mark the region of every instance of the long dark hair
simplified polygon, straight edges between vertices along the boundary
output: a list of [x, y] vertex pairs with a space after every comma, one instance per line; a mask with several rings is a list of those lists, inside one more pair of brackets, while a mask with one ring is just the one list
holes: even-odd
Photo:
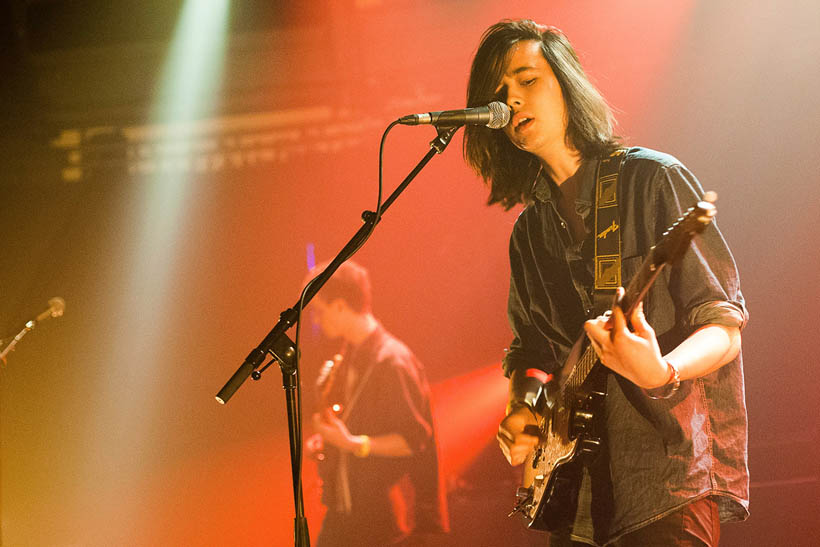
[[[542, 53], [559, 82], [566, 107], [567, 117], [566, 143], [580, 152], [583, 159], [610, 153], [619, 146], [619, 138], [614, 135], [614, 118], [607, 103], [586, 75], [572, 46], [560, 30], [538, 24], [530, 20], [504, 20], [486, 29], [472, 63], [467, 95], [467, 107], [484, 106], [495, 99], [496, 89], [503, 75], [504, 66], [513, 45], [521, 41], [532, 40], [540, 43]], [[516, 204], [530, 201], [532, 184], [540, 166], [538, 158], [515, 147], [503, 132], [476, 125], [468, 125], [465, 130], [463, 154], [468, 163], [490, 187], [489, 205], [499, 203], [507, 210]]]

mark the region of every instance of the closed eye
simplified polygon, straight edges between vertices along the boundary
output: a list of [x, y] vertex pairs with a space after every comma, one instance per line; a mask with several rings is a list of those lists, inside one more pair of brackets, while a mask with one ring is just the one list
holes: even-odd
[[525, 80], [521, 82], [521, 85], [524, 86], [529, 86], [533, 84], [537, 79], [538, 78], [533, 78], [531, 79]]

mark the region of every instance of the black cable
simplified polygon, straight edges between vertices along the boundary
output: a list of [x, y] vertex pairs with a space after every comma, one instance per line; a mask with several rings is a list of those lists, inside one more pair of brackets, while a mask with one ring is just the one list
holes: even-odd
[[[302, 315], [305, 304], [305, 299], [308, 291], [321, 273], [306, 284], [301, 293], [298, 305], [296, 309], [296, 332], [294, 345], [295, 353], [295, 397], [297, 409], [294, 426], [297, 446], [300, 446], [297, 471], [298, 483], [296, 498], [297, 508], [303, 505], [302, 481], [303, 453], [302, 424], [302, 406], [301, 379], [299, 373], [300, 346]], [[341, 258], [340, 264], [346, 261], [359, 251], [364, 244], [371, 236], [380, 220], [381, 214], [383, 191], [383, 159], [384, 147], [388, 133], [400, 122], [396, 120], [387, 127], [382, 136], [379, 149], [378, 187], [377, 204], [370, 230], [362, 237], [360, 242], [345, 256]]]

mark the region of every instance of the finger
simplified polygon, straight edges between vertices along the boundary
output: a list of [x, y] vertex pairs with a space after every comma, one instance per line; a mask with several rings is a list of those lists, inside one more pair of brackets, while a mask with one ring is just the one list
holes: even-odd
[[603, 330], [598, 324], [592, 321], [587, 321], [584, 325], [584, 329], [586, 333], [588, 338], [592, 344], [596, 348], [596, 352], [600, 350], [600, 344], [599, 339], [602, 335], [601, 331]]
[[640, 335], [649, 325], [646, 321], [645, 316], [643, 310], [643, 302], [640, 302], [635, 308], [632, 313], [630, 319], [630, 323], [632, 326], [635, 333]]
[[534, 451], [538, 443], [537, 439], [533, 438], [531, 443], [528, 439], [520, 439], [513, 445], [509, 448], [511, 464], [516, 465], [524, 462], [529, 455]]
[[602, 355], [603, 350], [596, 340], [591, 337], [589, 339], [592, 346], [594, 350], [600, 359]]
[[512, 466], [516, 466], [522, 464], [526, 460], [528, 453], [524, 453], [517, 450], [511, 451], [509, 460]]
[[611, 331], [608, 330], [604, 324], [593, 324], [584, 326], [589, 339], [600, 358], [607, 350], [611, 343]]
[[645, 339], [654, 336], [655, 331], [646, 319], [646, 316], [643, 312], [643, 302], [642, 302], [636, 306], [631, 318], [632, 328], [635, 329], [635, 334]]
[[512, 465], [512, 459], [511, 459], [509, 443], [508, 439], [500, 433], [497, 436], [498, 443], [503, 455], [508, 462]]
[[522, 434], [517, 436], [514, 446], [516, 447], [520, 447], [525, 450], [531, 450], [537, 447], [539, 443], [539, 438], [535, 436], [527, 434]]
[[614, 340], [614, 337], [618, 334], [623, 332], [627, 330], [626, 318], [625, 317], [623, 311], [620, 306], [616, 306], [613, 308], [612, 319], [612, 329], [610, 332], [610, 339]]
[[514, 441], [514, 436], [505, 429], [503, 428], [499, 428], [497, 436], [500, 442], [502, 441], [508, 444], [512, 444]]
[[511, 465], [515, 466], [519, 465], [525, 461], [528, 456], [534, 449], [534, 448], [523, 447], [518, 445], [514, 445], [509, 447], [508, 447], [505, 455], [508, 461]]
[[588, 333], [591, 332], [597, 336], [606, 335], [606, 320], [599, 318], [591, 320], [586, 320], [584, 324], [584, 328]]
[[621, 306], [622, 301], [625, 294], [624, 288], [619, 286], [616, 290], [615, 294], [613, 296], [612, 308], [615, 308], [617, 306]]

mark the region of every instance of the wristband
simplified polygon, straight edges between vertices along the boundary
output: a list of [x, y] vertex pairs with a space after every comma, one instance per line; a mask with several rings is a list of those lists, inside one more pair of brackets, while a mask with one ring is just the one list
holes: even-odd
[[[646, 391], [647, 396], [651, 399], [656, 400], [662, 400], [670, 398], [673, 394], [677, 392], [680, 386], [681, 380], [680, 373], [677, 367], [666, 359], [665, 361], [670, 370], [670, 377], [666, 384], [660, 387], [665, 389], [668, 388], [667, 392], [661, 395], [653, 395]], [[671, 384], [671, 388], [667, 387]]]
[[367, 457], [370, 453], [371, 449], [371, 440], [369, 436], [365, 435], [361, 435], [356, 438], [361, 439], [361, 444], [356, 447], [353, 451], [353, 453], [356, 457], [363, 458]]
[[[510, 414], [513, 410], [523, 406], [527, 407], [536, 415], [535, 407], [540, 396], [545, 393], [545, 386], [549, 385], [553, 379], [553, 375], [545, 372], [539, 369], [531, 368], [516, 371], [510, 381], [510, 386], [509, 401], [507, 405], [507, 414]], [[550, 401], [547, 406], [551, 406]]]

